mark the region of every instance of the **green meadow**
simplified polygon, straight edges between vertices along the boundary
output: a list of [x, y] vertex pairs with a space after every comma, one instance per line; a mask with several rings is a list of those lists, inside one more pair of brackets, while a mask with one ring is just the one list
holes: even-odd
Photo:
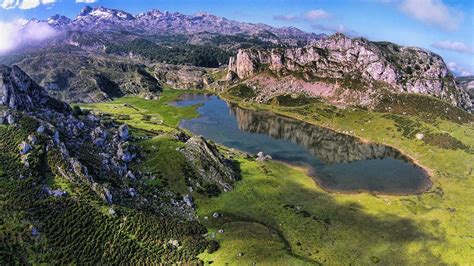
[[[212, 198], [194, 195], [200, 222], [208, 228], [207, 238], [218, 240], [221, 248], [211, 253], [205, 252], [198, 256], [207, 264], [222, 265], [227, 263], [231, 265], [305, 265], [320, 264], [337, 265], [344, 264], [363, 265], [370, 264], [393, 265], [418, 264], [471, 264], [474, 250], [474, 196], [472, 192], [474, 185], [474, 130], [472, 116], [459, 116], [456, 110], [449, 110], [453, 115], [430, 117], [427, 112], [401, 114], [394, 112], [372, 112], [356, 108], [337, 109], [322, 102], [305, 102], [304, 106], [283, 105], [274, 103], [262, 104], [243, 102], [235, 96], [223, 94], [224, 98], [237, 102], [243, 107], [270, 111], [357, 136], [365, 140], [383, 143], [396, 147], [429, 171], [433, 185], [428, 191], [420, 195], [399, 196], [375, 195], [369, 193], [351, 194], [330, 193], [323, 190], [305, 173], [305, 169], [292, 167], [275, 161], [261, 162], [246, 158], [241, 153], [221, 148], [235, 156], [240, 163], [242, 177], [233, 190]], [[142, 131], [155, 134], [155, 138], [137, 143], [157, 155], [148, 157], [143, 165], [148, 171], [165, 173], [157, 180], [150, 183], [161, 186], [163, 181], [177, 192], [184, 191], [184, 173], [179, 170], [179, 156], [172, 156], [177, 159], [170, 161], [168, 156], [181, 144], [171, 138], [180, 120], [197, 116], [196, 106], [176, 107], [166, 104], [178, 97], [183, 91], [166, 90], [158, 101], [131, 97], [120, 98], [112, 102], [86, 105], [81, 108], [97, 110], [109, 114], [111, 118], [128, 124], [134, 128], [139, 135]], [[414, 137], [421, 132], [425, 137], [421, 140]], [[214, 211], [222, 215], [213, 219]]]

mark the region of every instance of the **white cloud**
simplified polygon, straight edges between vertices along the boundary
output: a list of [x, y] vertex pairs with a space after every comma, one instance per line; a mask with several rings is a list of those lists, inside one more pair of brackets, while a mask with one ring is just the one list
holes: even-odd
[[41, 4], [45, 5], [49, 5], [53, 4], [58, 0], [3, 0], [1, 7], [4, 9], [20, 8], [21, 9], [30, 9], [35, 8], [41, 5]]
[[473, 72], [470, 71], [461, 66], [455, 62], [451, 62], [453, 61], [447, 63], [448, 68], [457, 76], [468, 76], [473, 75]]
[[18, 7], [18, 8], [23, 9], [30, 9], [38, 7], [41, 3], [40, 0], [23, 0]]
[[321, 9], [317, 9], [315, 10], [311, 10], [305, 13], [304, 16], [305, 19], [310, 20], [326, 19], [330, 17], [329, 13]]
[[424, 23], [436, 26], [448, 31], [453, 31], [458, 29], [459, 25], [463, 19], [463, 13], [460, 11], [453, 8], [449, 7], [442, 2], [442, 0], [404, 0], [400, 5], [401, 10], [411, 17]]
[[23, 19], [19, 19], [11, 22], [0, 22], [0, 32], [3, 32], [0, 35], [0, 54], [2, 54], [10, 51], [25, 45], [29, 45], [35, 42], [38, 42], [46, 40], [57, 35], [59, 33], [51, 27], [46, 23], [42, 22], [28, 22]]
[[445, 50], [455, 51], [456, 52], [470, 54], [474, 54], [474, 49], [471, 47], [462, 42], [453, 41], [445, 40], [447, 41], [443, 41], [437, 42], [432, 44], [433, 47]]
[[74, 2], [79, 3], [86, 3], [90, 4], [91, 3], [95, 3], [99, 1], [97, 0], [77, 0]]
[[15, 8], [18, 4], [18, 0], [4, 0], [1, 5], [2, 8], [4, 9], [8, 9]]

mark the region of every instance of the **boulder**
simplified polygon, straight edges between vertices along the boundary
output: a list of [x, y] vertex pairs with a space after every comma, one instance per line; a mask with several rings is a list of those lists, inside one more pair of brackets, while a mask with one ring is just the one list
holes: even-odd
[[187, 204], [186, 205], [192, 208], [194, 208], [194, 203], [192, 197], [188, 194], [187, 194], [183, 197], [183, 201]]
[[20, 155], [24, 155], [28, 153], [32, 148], [30, 144], [24, 141], [23, 142], [19, 144], [20, 154]]

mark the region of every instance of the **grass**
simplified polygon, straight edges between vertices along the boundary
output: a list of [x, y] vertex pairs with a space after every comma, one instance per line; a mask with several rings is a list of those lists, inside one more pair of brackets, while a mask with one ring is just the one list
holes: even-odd
[[[387, 196], [364, 193], [352, 195], [325, 192], [301, 169], [287, 166], [277, 162], [262, 163], [247, 159], [236, 153], [242, 172], [242, 181], [238, 182], [234, 190], [213, 198], [196, 197], [199, 219], [209, 229], [208, 238], [215, 236], [221, 247], [211, 254], [204, 252], [199, 256], [205, 263], [239, 265], [257, 264], [286, 265], [325, 264], [333, 265], [344, 264], [367, 265], [378, 263], [382, 265], [429, 264], [469, 264], [474, 243], [472, 224], [474, 195], [470, 192], [474, 186], [473, 165], [474, 155], [468, 151], [474, 147], [474, 127], [465, 120], [452, 121], [450, 116], [430, 117], [424, 115], [375, 112], [352, 108], [338, 109], [320, 102], [309, 103], [303, 107], [266, 105], [242, 102], [236, 96], [222, 95], [246, 108], [263, 109], [357, 136], [365, 140], [383, 143], [396, 147], [430, 171], [433, 187], [423, 195], [403, 196]], [[155, 101], [132, 98], [119, 99], [113, 102], [91, 106], [107, 112], [114, 109], [108, 107], [126, 102], [137, 108], [126, 111], [132, 118], [138, 114], [145, 113], [164, 120], [161, 130], [168, 132], [179, 123], [178, 117], [195, 117], [194, 107], [187, 108], [163, 107], [167, 100], [174, 100], [178, 92], [165, 92], [162, 99]], [[144, 162], [153, 171], [167, 172], [169, 176], [180, 176], [179, 161], [155, 161]], [[173, 155], [174, 143], [167, 138], [142, 142], [143, 146], [160, 145], [162, 150], [156, 153], [157, 158], [166, 157], [168, 153]], [[137, 128], [149, 129], [149, 125], [141, 121], [131, 120]], [[181, 179], [170, 179], [168, 179], [179, 191]], [[424, 133], [427, 139], [419, 140], [414, 136], [418, 133]], [[211, 216], [215, 212], [223, 213], [222, 217], [216, 219]]]
[[181, 152], [177, 151], [176, 149], [184, 146], [184, 143], [171, 139], [168, 137], [158, 137], [152, 139], [139, 142], [138, 144], [143, 152], [147, 154], [147, 158], [143, 164], [138, 164], [133, 167], [139, 170], [152, 173], [156, 179], [147, 179], [147, 183], [150, 185], [154, 185], [169, 186], [174, 191], [180, 193], [185, 193], [189, 190], [185, 183], [186, 173], [185, 171], [186, 167], [186, 160]]
[[125, 97], [119, 98], [111, 102], [80, 105], [82, 109], [89, 109], [98, 110], [110, 114], [114, 120], [124, 122], [133, 127], [145, 130], [154, 131], [158, 132], [163, 131], [168, 132], [177, 127], [182, 118], [190, 119], [198, 116], [194, 106], [182, 107], [179, 108], [168, 104], [170, 102], [178, 99], [180, 95], [189, 92], [182, 90], [165, 90], [160, 96], [159, 100], [145, 100], [139, 97]]
[[[470, 115], [428, 117], [426, 113], [406, 115], [380, 113], [351, 108], [338, 110], [319, 101], [299, 108], [241, 102], [238, 98], [224, 94], [225, 98], [238, 102], [244, 108], [263, 109], [357, 136], [365, 140], [383, 143], [397, 148], [429, 170], [434, 186], [425, 194], [414, 196], [376, 196], [364, 193], [353, 195], [323, 192], [301, 171], [273, 163], [263, 164], [264, 170], [244, 160], [240, 165], [244, 169], [243, 180], [236, 190], [211, 201], [197, 202], [201, 216], [214, 211], [220, 211], [250, 220], [256, 220], [282, 232], [295, 254], [325, 264], [369, 264], [375, 260], [383, 264], [469, 264], [474, 244], [471, 221], [474, 216], [474, 196], [470, 191], [474, 184], [474, 156], [471, 152], [474, 146], [474, 129]], [[339, 222], [331, 223], [330, 229], [319, 239], [312, 236], [321, 236], [321, 230], [313, 220], [293, 218], [296, 214], [287, 213], [287, 209], [277, 209], [283, 204], [298, 205], [312, 216], [316, 215], [322, 219], [326, 216]], [[215, 254], [203, 255], [203, 259], [217, 261], [221, 254], [218, 250]], [[420, 141], [414, 136], [418, 133], [425, 133], [426, 139]], [[205, 225], [215, 229], [221, 224], [209, 224], [204, 220]], [[352, 213], [345, 210], [351, 206], [357, 209]], [[222, 249], [228, 240], [223, 234]], [[312, 255], [300, 249], [307, 246]], [[235, 259], [225, 258], [230, 263], [236, 263]], [[448, 113], [458, 111], [450, 108]], [[315, 250], [319, 251], [318, 255], [313, 254]], [[393, 232], [391, 236], [383, 235]], [[269, 257], [276, 253], [268, 253]], [[335, 209], [340, 211], [330, 213]]]

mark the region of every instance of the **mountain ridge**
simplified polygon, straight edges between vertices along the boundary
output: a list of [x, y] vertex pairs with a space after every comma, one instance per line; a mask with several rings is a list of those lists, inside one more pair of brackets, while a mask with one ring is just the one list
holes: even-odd
[[[235, 57], [229, 59], [227, 79], [231, 81], [242, 80], [258, 90], [256, 98], [259, 101], [266, 101], [280, 93], [289, 93], [300, 92], [324, 98], [335, 104], [349, 105], [358, 104], [365, 106], [373, 106], [381, 93], [380, 88], [384, 88], [393, 93], [415, 93], [433, 96], [465, 109], [469, 110], [472, 105], [466, 92], [456, 86], [453, 76], [440, 56], [427, 50], [414, 47], [404, 47], [385, 42], [374, 42], [361, 38], [351, 39], [339, 33], [326, 38], [314, 41], [309, 45], [297, 48], [250, 49], [240, 49]], [[273, 77], [259, 77], [259, 73], [271, 72]], [[280, 83], [279, 79], [285, 80]]]

